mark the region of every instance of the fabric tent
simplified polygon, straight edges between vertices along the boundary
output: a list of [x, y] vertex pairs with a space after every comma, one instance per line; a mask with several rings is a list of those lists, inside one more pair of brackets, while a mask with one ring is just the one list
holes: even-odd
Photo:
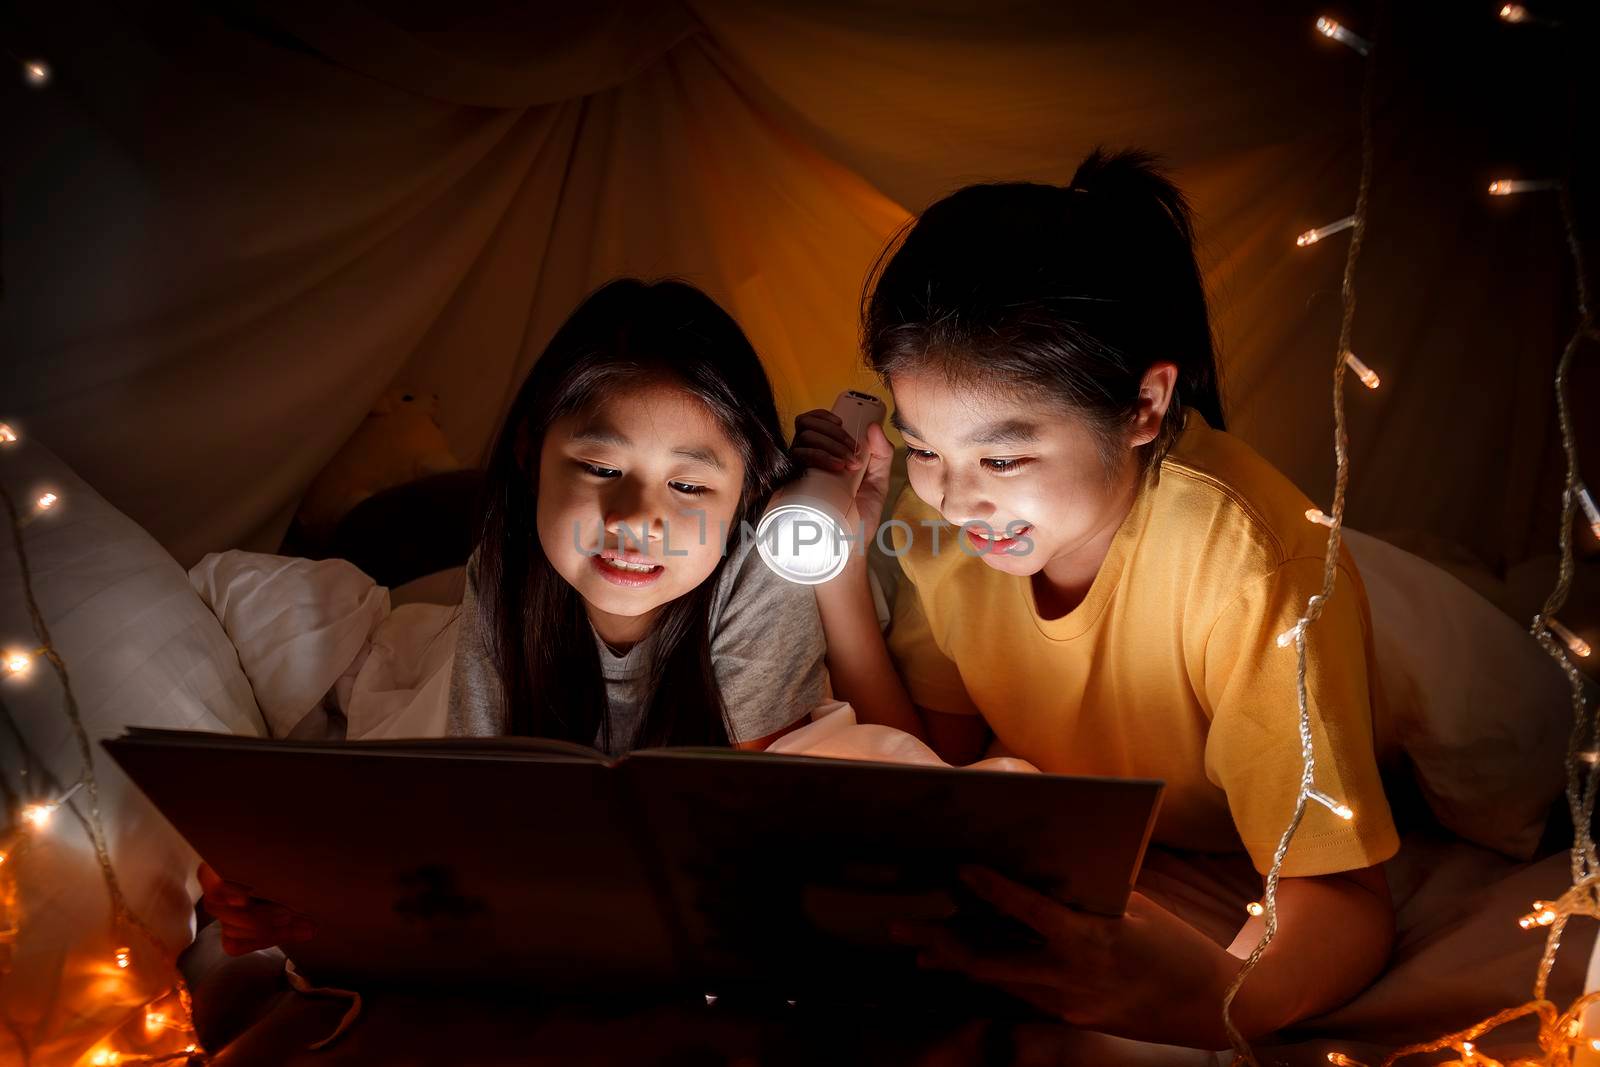
[[[1311, 30], [1318, 13], [1370, 30], [1377, 13], [1255, 1], [1216, 11], [1166, 2], [1131, 5], [726, 2], [455, 6], [412, 4], [113, 5], [24, 2], [5, 31], [12, 53], [47, 57], [55, 76], [46, 90], [7, 86], [1, 391], [7, 409], [188, 565], [211, 549], [275, 549], [303, 490], [391, 381], [440, 393], [443, 427], [461, 458], [479, 459], [518, 380], [584, 291], [616, 273], [684, 275], [730, 306], [769, 363], [785, 418], [869, 381], [855, 349], [855, 308], [866, 266], [907, 214], [965, 181], [1013, 176], [1060, 181], [1095, 143], [1143, 146], [1165, 154], [1198, 207], [1235, 429], [1319, 501], [1332, 495], [1330, 380], [1345, 238], [1296, 249], [1295, 234], [1349, 213], [1355, 197], [1361, 58]], [[1574, 301], [1554, 197], [1486, 198], [1486, 181], [1501, 173], [1541, 176], [1562, 165], [1567, 72], [1553, 35], [1498, 23], [1490, 9], [1452, 12], [1396, 10], [1378, 83], [1376, 181], [1369, 246], [1360, 271], [1355, 350], [1385, 378], [1381, 391], [1351, 393], [1351, 525], [1441, 540], [1497, 571], [1553, 549], [1560, 461], [1549, 382]], [[1593, 362], [1578, 361], [1573, 395], [1596, 395]], [[1579, 426], [1591, 456], [1600, 430]]]

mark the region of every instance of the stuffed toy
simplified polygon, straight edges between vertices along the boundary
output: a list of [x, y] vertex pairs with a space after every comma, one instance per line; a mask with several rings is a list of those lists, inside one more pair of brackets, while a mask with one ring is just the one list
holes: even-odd
[[427, 476], [460, 469], [462, 465], [453, 454], [436, 418], [438, 395], [394, 387], [383, 394], [357, 430], [313, 481], [301, 502], [297, 518], [306, 534], [321, 541], [329, 537], [338, 524], [354, 507], [374, 494]]

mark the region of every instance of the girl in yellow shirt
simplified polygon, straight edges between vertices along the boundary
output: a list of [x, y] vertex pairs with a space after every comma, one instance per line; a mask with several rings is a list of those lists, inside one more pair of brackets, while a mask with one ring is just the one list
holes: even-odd
[[[1301, 765], [1294, 651], [1275, 644], [1321, 588], [1327, 530], [1305, 518], [1309, 502], [1283, 475], [1225, 429], [1210, 325], [1185, 198], [1141, 153], [1091, 154], [1066, 187], [1027, 183], [972, 185], [927, 208], [880, 263], [863, 306], [865, 355], [894, 396], [892, 420], [906, 441], [909, 488], [893, 509], [892, 538], [905, 576], [886, 643], [877, 626], [861, 552], [842, 576], [818, 589], [834, 689], [866, 720], [915, 733], [956, 765], [1000, 748], [1050, 772], [1163, 778], [1168, 783], [1155, 840], [1181, 849], [1245, 852], [1264, 873], [1296, 801]], [[1380, 863], [1395, 853], [1398, 839], [1378, 775], [1373, 722], [1381, 713], [1366, 595], [1354, 565], [1342, 549], [1334, 592], [1320, 620], [1306, 631], [1309, 703], [1318, 762], [1317, 788], [1354, 811], [1350, 819], [1313, 803], [1281, 869], [1278, 935], [1234, 1003], [1234, 1022], [1255, 1036], [1332, 1008], [1366, 987], [1386, 962], [1393, 940], [1393, 908]], [[972, 888], [1040, 932], [1044, 947], [1015, 955], [982, 954], [937, 925], [900, 928], [926, 966], [962, 970], [1068, 1021], [1124, 1036], [1211, 1048], [1226, 1047], [1220, 1002], [1260, 930], [1249, 924], [1227, 948], [1137, 892], [1120, 920], [1088, 916], [992, 872], [976, 871]], [[798, 418], [795, 455], [814, 466], [868, 468], [850, 521], [879, 522], [892, 451], [879, 426], [857, 443], [827, 411]]]

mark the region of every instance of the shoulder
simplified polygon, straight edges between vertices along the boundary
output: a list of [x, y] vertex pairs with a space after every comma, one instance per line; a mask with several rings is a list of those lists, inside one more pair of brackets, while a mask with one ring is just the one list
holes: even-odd
[[[1181, 438], [1161, 464], [1155, 486], [1151, 522], [1166, 545], [1200, 559], [1234, 568], [1240, 581], [1269, 574], [1294, 561], [1325, 556], [1328, 529], [1307, 516], [1314, 504], [1290, 479], [1236, 435], [1212, 429], [1194, 413]], [[1341, 548], [1341, 562], [1353, 570], [1354, 564]]]
[[821, 632], [815, 596], [811, 587], [787, 581], [765, 564], [756, 548], [755, 537], [736, 536], [730, 539], [710, 611], [710, 631], [715, 641], [729, 628], [743, 629], [753, 623], [765, 628], [788, 629], [794, 627]]

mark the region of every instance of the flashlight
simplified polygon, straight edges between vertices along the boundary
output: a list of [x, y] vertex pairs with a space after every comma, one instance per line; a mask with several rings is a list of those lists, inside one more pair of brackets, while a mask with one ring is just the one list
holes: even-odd
[[[864, 462], [860, 468], [836, 472], [812, 467], [802, 477], [775, 493], [757, 528], [757, 550], [767, 565], [779, 575], [796, 584], [818, 585], [839, 575], [848, 561], [852, 539], [845, 518], [867, 470]], [[839, 395], [831, 409], [856, 443], [858, 456], [865, 452], [867, 427], [881, 421], [887, 411], [883, 402], [873, 395], [849, 389]]]

